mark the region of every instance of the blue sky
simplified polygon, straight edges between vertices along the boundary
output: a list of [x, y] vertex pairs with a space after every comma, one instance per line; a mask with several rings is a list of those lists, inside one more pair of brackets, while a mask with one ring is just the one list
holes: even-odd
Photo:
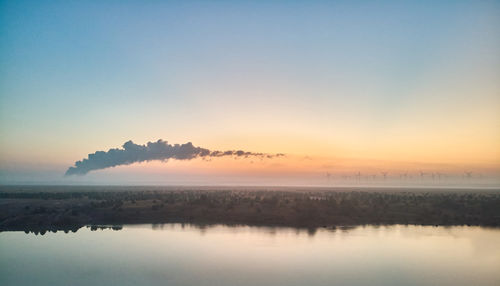
[[134, 1], [0, 1], [0, 166], [4, 181], [26, 174], [44, 174], [56, 181], [67, 166], [95, 151], [118, 147], [129, 139], [142, 143], [161, 138], [176, 143], [190, 142], [216, 149], [240, 148], [259, 152], [283, 152], [300, 155], [455, 164], [473, 164], [496, 169], [500, 161], [499, 148], [500, 104], [498, 79], [500, 75], [500, 3], [495, 1]]

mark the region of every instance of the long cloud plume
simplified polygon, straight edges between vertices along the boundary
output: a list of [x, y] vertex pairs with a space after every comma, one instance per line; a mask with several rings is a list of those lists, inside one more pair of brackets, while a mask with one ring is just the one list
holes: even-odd
[[165, 161], [169, 159], [184, 160], [189, 160], [197, 158], [208, 158], [228, 156], [235, 157], [248, 157], [271, 158], [283, 156], [285, 154], [271, 154], [250, 152], [239, 150], [215, 151], [195, 146], [190, 142], [183, 144], [169, 144], [161, 139], [155, 142], [149, 142], [144, 145], [135, 144], [131, 141], [127, 141], [121, 148], [114, 148], [107, 151], [97, 151], [86, 158], [80, 161], [75, 162], [75, 166], [69, 167], [65, 174], [66, 176], [71, 175], [84, 175], [93, 170], [98, 170], [121, 165], [126, 165], [138, 162], [157, 160]]

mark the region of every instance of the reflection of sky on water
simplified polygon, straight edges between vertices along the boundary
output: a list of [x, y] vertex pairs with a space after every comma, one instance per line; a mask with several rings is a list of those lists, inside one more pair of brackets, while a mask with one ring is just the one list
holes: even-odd
[[69, 285], [277, 285], [489, 285], [498, 285], [500, 278], [498, 271], [500, 264], [500, 229], [473, 227], [384, 226], [339, 227], [335, 229], [319, 228], [312, 234], [311, 230], [282, 227], [267, 227], [173, 224], [127, 225], [121, 231], [80, 229], [77, 233], [47, 233], [43, 236], [27, 235], [22, 232], [0, 232], [0, 285], [31, 285], [38, 284]]

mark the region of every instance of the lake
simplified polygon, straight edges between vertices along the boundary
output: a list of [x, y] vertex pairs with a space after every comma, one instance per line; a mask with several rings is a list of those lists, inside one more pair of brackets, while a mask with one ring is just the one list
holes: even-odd
[[227, 226], [220, 225], [203, 227], [191, 225], [167, 224], [163, 225], [126, 225], [120, 230], [109, 229], [93, 231], [88, 227], [82, 228], [75, 233], [49, 232], [42, 235], [20, 232], [0, 232], [0, 285], [240, 285], [500, 285], [500, 229], [475, 227], [391, 226], [363, 226], [351, 228], [321, 229], [314, 230], [271, 227]]

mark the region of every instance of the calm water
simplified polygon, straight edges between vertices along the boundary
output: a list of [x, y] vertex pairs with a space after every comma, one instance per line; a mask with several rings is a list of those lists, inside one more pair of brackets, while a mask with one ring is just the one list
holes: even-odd
[[473, 227], [438, 227], [404, 226], [378, 227], [372, 226], [333, 230], [321, 229], [315, 232], [290, 228], [238, 227], [218, 226], [202, 228], [177, 224], [159, 226], [144, 225], [136, 226], [125, 226], [121, 231], [105, 230], [92, 231], [85, 227], [74, 233], [48, 233], [43, 236], [18, 232], [0, 232], [0, 285], [220, 285], [491, 285], [500, 285], [500, 229]]

